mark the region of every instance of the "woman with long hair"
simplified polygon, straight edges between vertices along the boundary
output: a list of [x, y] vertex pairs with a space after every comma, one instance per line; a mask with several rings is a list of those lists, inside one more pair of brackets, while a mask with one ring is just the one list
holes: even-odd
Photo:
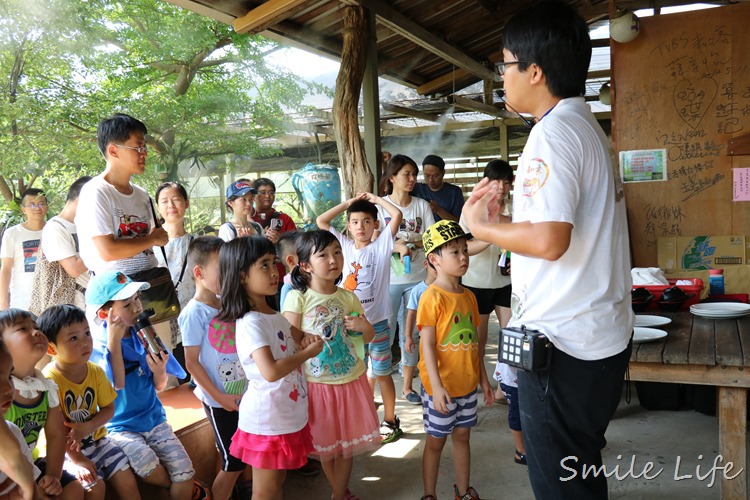
[[[426, 271], [423, 265], [424, 253], [422, 246], [422, 235], [427, 228], [434, 223], [433, 213], [428, 202], [420, 198], [412, 197], [411, 192], [417, 180], [418, 170], [417, 164], [408, 156], [397, 154], [392, 156], [386, 165], [380, 188], [385, 200], [396, 206], [404, 215], [393, 250], [398, 253], [398, 257], [392, 260], [390, 278], [391, 318], [389, 322], [392, 345], [398, 324], [401, 353], [401, 369], [404, 379], [404, 387], [410, 388], [418, 358], [418, 350], [414, 350], [410, 353], [404, 348], [405, 334], [406, 305], [412, 288], [426, 277]], [[388, 226], [391, 217], [378, 205], [379, 217], [379, 226], [382, 230]], [[413, 390], [401, 395], [410, 402], [421, 405], [421, 398]], [[404, 259], [407, 255], [410, 259], [412, 266], [404, 266]]]

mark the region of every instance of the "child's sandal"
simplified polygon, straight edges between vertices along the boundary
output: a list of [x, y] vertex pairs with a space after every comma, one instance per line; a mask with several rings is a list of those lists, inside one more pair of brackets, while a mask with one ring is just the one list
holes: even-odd
[[524, 454], [517, 450], [515, 450], [514, 460], [516, 464], [527, 465], [527, 459], [526, 454]]
[[354, 494], [347, 488], [347, 489], [344, 496], [344, 500], [360, 500], [360, 497]]

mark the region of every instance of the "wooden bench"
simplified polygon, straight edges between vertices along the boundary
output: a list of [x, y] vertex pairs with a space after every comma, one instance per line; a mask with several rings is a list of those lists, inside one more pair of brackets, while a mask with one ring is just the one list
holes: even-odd
[[218, 455], [213, 430], [206, 417], [202, 404], [193, 393], [193, 388], [186, 384], [161, 392], [158, 396], [166, 411], [167, 420], [182, 443], [192, 460], [196, 473], [195, 478], [204, 482], [210, 486], [216, 476]]
[[[161, 392], [158, 396], [165, 409], [168, 422], [191, 458], [195, 469], [195, 478], [204, 482], [210, 487], [213, 482], [217, 471], [218, 453], [216, 449], [213, 431], [207, 419], [201, 403], [195, 396], [192, 388], [186, 384]], [[167, 491], [146, 484], [139, 480], [141, 497], [145, 499], [168, 498]], [[117, 496], [112, 488], [108, 488], [106, 498], [110, 500], [116, 500]]]

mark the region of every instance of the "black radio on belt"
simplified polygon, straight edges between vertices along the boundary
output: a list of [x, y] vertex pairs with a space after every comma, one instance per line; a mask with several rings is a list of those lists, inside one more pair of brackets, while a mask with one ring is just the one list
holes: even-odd
[[524, 325], [520, 328], [512, 327], [502, 329], [498, 357], [500, 362], [529, 371], [546, 371], [549, 367], [552, 349], [552, 345], [547, 336], [537, 330], [527, 329]]

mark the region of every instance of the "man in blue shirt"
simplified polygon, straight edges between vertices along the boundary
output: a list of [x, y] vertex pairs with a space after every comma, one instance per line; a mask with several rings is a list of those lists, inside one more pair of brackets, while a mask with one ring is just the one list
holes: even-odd
[[412, 194], [429, 202], [436, 221], [443, 219], [458, 221], [464, 202], [462, 190], [457, 186], [443, 181], [445, 173], [445, 161], [437, 155], [427, 155], [423, 161], [423, 171], [424, 183], [417, 183], [412, 191]]

